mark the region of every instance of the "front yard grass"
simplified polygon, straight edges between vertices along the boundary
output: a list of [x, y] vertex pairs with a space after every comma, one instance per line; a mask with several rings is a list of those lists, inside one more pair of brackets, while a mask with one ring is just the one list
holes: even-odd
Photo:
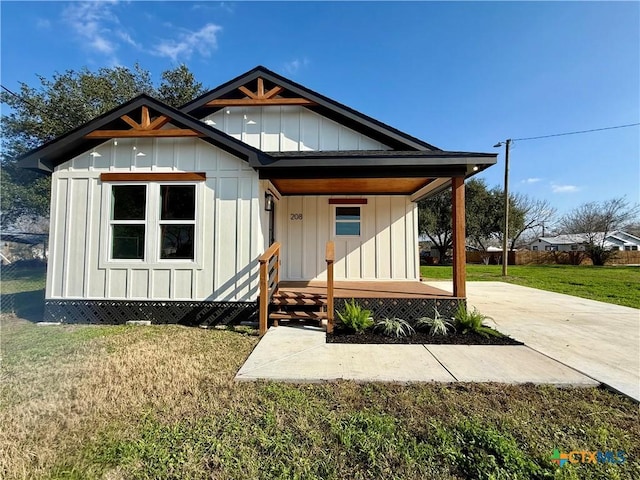
[[[109, 478], [320, 479], [529, 478], [640, 478], [640, 428], [637, 404], [606, 390], [590, 388], [566, 389], [528, 385], [520, 386], [489, 384], [430, 384], [418, 385], [358, 384], [348, 381], [308, 385], [233, 382], [234, 375], [259, 340], [251, 334], [220, 330], [205, 330], [172, 325], [143, 327], [89, 325], [40, 327], [14, 316], [1, 316], [0, 478], [26, 478]], [[626, 451], [626, 461], [621, 464], [579, 464], [556, 467], [549, 460], [555, 448], [561, 451]]]
[[[640, 309], [640, 267], [624, 266], [606, 266], [602, 267], [562, 265], [517, 265], [508, 267], [508, 274], [506, 278], [501, 276], [501, 265], [481, 265], [467, 264], [467, 281], [503, 281], [524, 286], [536, 288]], [[428, 280], [452, 279], [452, 266], [421, 266], [421, 276]]]

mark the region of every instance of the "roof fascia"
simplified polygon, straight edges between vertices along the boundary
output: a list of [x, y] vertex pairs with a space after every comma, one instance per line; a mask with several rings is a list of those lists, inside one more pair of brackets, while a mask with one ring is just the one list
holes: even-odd
[[247, 83], [261, 77], [279, 85], [300, 96], [311, 100], [320, 106], [344, 118], [363, 126], [367, 129], [371, 130], [416, 150], [440, 150], [440, 149], [377, 120], [288, 79], [262, 66], [259, 66], [221, 85], [179, 108], [182, 112], [189, 113], [202, 107], [208, 102], [230, 93]]
[[483, 157], [479, 163], [479, 157], [418, 157], [384, 156], [340, 157], [292, 157], [286, 158], [269, 156], [266, 163], [258, 167], [265, 170], [287, 168], [305, 168], [314, 167], [339, 169], [346, 166], [351, 167], [403, 167], [407, 166], [414, 167], [438, 167], [461, 166], [468, 167], [481, 166], [485, 168], [496, 163], [497, 156]]
[[[51, 173], [56, 165], [54, 161], [46, 158], [55, 156], [66, 147], [74, 151], [86, 144], [89, 150], [93, 146], [104, 143], [104, 141], [90, 140], [83, 138], [89, 133], [118, 119], [123, 115], [143, 106], [149, 106], [163, 115], [170, 117], [172, 122], [199, 132], [205, 135], [202, 139], [219, 147], [231, 154], [246, 161], [253, 167], [265, 161], [263, 152], [240, 141], [156, 99], [145, 94], [136, 97], [65, 134], [29, 152], [18, 159], [18, 165], [23, 168], [34, 169]], [[74, 149], [69, 147], [74, 144], [79, 145]]]

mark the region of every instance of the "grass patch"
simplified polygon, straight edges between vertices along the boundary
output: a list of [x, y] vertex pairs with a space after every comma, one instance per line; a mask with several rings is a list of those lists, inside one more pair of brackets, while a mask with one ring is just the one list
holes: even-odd
[[[509, 283], [611, 303], [640, 309], [640, 267], [622, 266], [606, 266], [602, 267], [561, 265], [522, 265], [508, 266], [508, 277], [502, 277], [502, 267], [498, 265], [479, 265], [467, 264], [467, 281], [504, 281]], [[431, 280], [443, 280], [452, 278], [452, 266], [421, 266], [421, 277]]]
[[[308, 385], [268, 383], [234, 383], [233, 376], [258, 341], [253, 335], [221, 330], [205, 330], [172, 325], [145, 327], [66, 326], [42, 328], [15, 317], [1, 318], [3, 359], [0, 414], [0, 476], [4, 478], [149, 478], [299, 479], [548, 478], [640, 478], [640, 432], [636, 403], [602, 389], [561, 389], [528, 385], [458, 384], [395, 385], [342, 382]], [[562, 450], [625, 450], [629, 461], [620, 465], [568, 465], [559, 470], [549, 461], [554, 448]]]
[[2, 267], [0, 287], [0, 311], [3, 313], [15, 313], [18, 317], [34, 321], [41, 321], [43, 316], [44, 306], [44, 296], [46, 269], [44, 266], [32, 267], [22, 267], [11, 264]]

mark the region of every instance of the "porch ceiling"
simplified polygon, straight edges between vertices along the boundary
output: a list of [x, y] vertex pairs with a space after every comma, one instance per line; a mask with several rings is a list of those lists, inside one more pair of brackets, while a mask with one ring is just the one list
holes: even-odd
[[332, 178], [330, 179], [272, 179], [271, 182], [282, 195], [356, 195], [371, 194], [369, 195], [399, 194], [410, 195], [433, 181], [429, 178]]

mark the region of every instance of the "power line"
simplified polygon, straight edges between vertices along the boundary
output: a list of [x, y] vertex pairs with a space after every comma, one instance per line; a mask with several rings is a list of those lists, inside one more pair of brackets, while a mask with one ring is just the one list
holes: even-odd
[[[34, 104], [20, 95], [14, 92], [8, 88], [1, 84], [0, 83], [0, 87], [8, 93], [21, 101], [35, 110], [46, 115], [50, 115], [52, 113], [47, 111], [48, 109], [38, 106]], [[76, 127], [67, 122], [66, 119], [58, 118], [68, 129], [72, 129]], [[54, 116], [58, 116], [58, 112], [56, 111], [56, 115]]]
[[587, 133], [608, 130], [630, 127], [636, 126], [640, 125], [640, 123], [634, 123], [630, 124], [606, 127], [594, 129], [562, 133], [547, 135], [531, 137], [521, 138], [512, 139], [512, 141], [522, 141], [540, 139], [554, 137], [571, 135]]

